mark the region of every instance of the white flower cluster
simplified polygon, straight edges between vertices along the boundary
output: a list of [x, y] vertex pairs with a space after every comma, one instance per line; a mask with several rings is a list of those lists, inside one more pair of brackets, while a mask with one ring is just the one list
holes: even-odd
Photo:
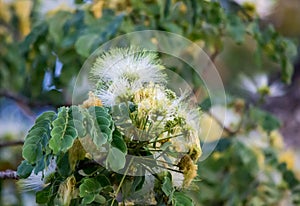
[[[166, 127], [172, 127], [172, 133], [178, 133], [183, 127], [183, 122], [179, 122], [184, 120], [184, 126], [190, 139], [189, 140], [194, 142], [198, 145], [200, 145], [197, 131], [199, 126], [199, 111], [196, 109], [191, 109], [185, 99], [189, 95], [185, 94], [178, 98], [175, 93], [164, 86], [166, 82], [166, 76], [163, 72], [164, 67], [160, 63], [157, 54], [148, 51], [131, 48], [117, 48], [110, 51], [97, 58], [92, 69], [92, 78], [96, 80], [97, 87], [95, 92], [104, 105], [110, 107], [125, 102], [132, 102], [137, 106], [136, 115], [134, 122], [138, 129], [146, 130], [152, 128], [154, 135], [166, 135]], [[190, 141], [185, 144], [179, 144], [180, 146], [190, 144]], [[147, 119], [148, 123], [144, 125], [144, 120]]]
[[[131, 109], [125, 125], [120, 124], [116, 127], [124, 134], [128, 141], [134, 140], [147, 141], [154, 144], [148, 144], [151, 150], [159, 150], [166, 142], [170, 145], [169, 147], [172, 151], [173, 157], [168, 156], [164, 160], [164, 155], [158, 155], [161, 160], [174, 164], [179, 164], [179, 159], [184, 157], [183, 154], [190, 154], [191, 157], [185, 157], [185, 161], [181, 160], [179, 169], [182, 170], [186, 178], [183, 184], [188, 185], [195, 176], [197, 168], [194, 164], [201, 155], [201, 150], [199, 136], [199, 119], [200, 113], [198, 109], [191, 106], [187, 100], [189, 96], [184, 93], [179, 97], [172, 91], [166, 88], [166, 76], [163, 72], [164, 67], [160, 63], [156, 54], [147, 51], [129, 48], [119, 48], [110, 51], [96, 59], [95, 63], [92, 69], [92, 78], [96, 80], [96, 85], [95, 93], [106, 107], [114, 107], [122, 104], [133, 105], [134, 109]], [[180, 154], [174, 160], [174, 152]]]
[[100, 86], [98, 93], [99, 97], [102, 101], [105, 106], [112, 106], [115, 104], [120, 103], [123, 99], [132, 95], [138, 90], [147, 84], [151, 82], [157, 84], [161, 84], [166, 82], [165, 77], [161, 71], [164, 67], [160, 63], [157, 57], [157, 55], [152, 52], [146, 51], [140, 51], [136, 49], [130, 48], [117, 48], [110, 51], [97, 58], [95, 63], [92, 69], [92, 78], [95, 78]]

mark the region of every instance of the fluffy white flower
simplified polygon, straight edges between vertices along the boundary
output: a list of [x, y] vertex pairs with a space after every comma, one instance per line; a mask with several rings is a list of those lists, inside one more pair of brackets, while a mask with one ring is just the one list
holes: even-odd
[[255, 95], [260, 94], [258, 95], [264, 96], [275, 97], [284, 95], [285, 93], [283, 89], [284, 85], [278, 82], [275, 82], [271, 84], [269, 82], [268, 78], [266, 74], [258, 74], [252, 78], [246, 77], [248, 76], [242, 75], [240, 77], [240, 82], [243, 89]]
[[247, 3], [251, 3], [251, 4], [255, 5], [256, 10], [259, 16], [263, 18], [264, 17], [268, 16], [272, 11], [275, 5], [276, 1], [277, 0], [233, 0], [236, 2], [241, 5], [243, 5]]
[[121, 79], [127, 79], [130, 83], [134, 82], [138, 84], [149, 83], [151, 82], [156, 83], [161, 83], [165, 82], [165, 77], [161, 71], [164, 67], [160, 63], [158, 59], [156, 54], [149, 52], [141, 50], [130, 48], [118, 48], [110, 51], [97, 58], [92, 70], [94, 77], [98, 77], [104, 82], [109, 82]]
[[96, 89], [99, 96], [105, 106], [111, 106], [115, 104], [120, 100], [127, 100], [138, 90], [151, 83], [157, 84], [161, 84], [165, 83], [165, 76], [161, 70], [165, 68], [160, 63], [156, 54], [141, 50], [130, 48], [118, 48], [110, 51], [97, 58], [92, 69], [92, 78], [96, 80], [98, 87]]
[[18, 183], [18, 185], [20, 189], [22, 192], [37, 191], [41, 190], [48, 185], [51, 178], [51, 176], [55, 171], [56, 167], [56, 163], [55, 160], [52, 160], [47, 168], [42, 172], [42, 171], [37, 174], [32, 173], [28, 178], [19, 180]]
[[140, 86], [135, 83], [130, 84], [126, 79], [122, 78], [120, 78], [120, 79], [111, 83], [106, 89], [104, 88], [99, 89], [99, 91], [96, 91], [96, 95], [100, 98], [104, 106], [112, 106], [121, 102], [128, 101], [132, 96], [139, 88], [139, 87]]

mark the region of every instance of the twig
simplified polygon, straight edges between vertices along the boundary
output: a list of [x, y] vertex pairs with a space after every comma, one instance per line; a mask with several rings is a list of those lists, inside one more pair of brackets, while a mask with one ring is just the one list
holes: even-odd
[[167, 138], [156, 139], [152, 141], [147, 142], [150, 144], [163, 141], [173, 138], [174, 138], [184, 135], [182, 133], [177, 135], [166, 137]]
[[[117, 189], [115, 193], [116, 197], [120, 191], [120, 190], [125, 179], [129, 170], [130, 166], [132, 163], [134, 158], [131, 158], [130, 163], [129, 161], [128, 167], [127, 167], [125, 172]], [[115, 196], [111, 203], [111, 206], [113, 206], [116, 199], [116, 198]]]
[[28, 98], [17, 94], [10, 91], [4, 90], [0, 90], [0, 97], [5, 97], [7, 98], [15, 101], [23, 111], [31, 117], [33, 117], [34, 116], [32, 111], [30, 107], [32, 107], [31, 106], [30, 102]]
[[38, 107], [47, 106], [51, 105], [55, 107], [65, 106], [69, 106], [71, 104], [54, 104], [53, 102], [37, 101], [33, 101], [31, 100], [27, 97], [20, 94], [15, 93], [7, 90], [0, 90], [0, 97], [2, 96], [13, 100], [22, 105], [26, 105], [28, 107]]
[[37, 107], [42, 107], [51, 105], [52, 106], [56, 108], [58, 108], [62, 106], [68, 106], [72, 105], [70, 103], [64, 104], [56, 104], [52, 102], [49, 102], [32, 100], [29, 98], [20, 94], [15, 93], [7, 90], [0, 90], [0, 97], [5, 97], [12, 100], [16, 102], [21, 109], [30, 117], [34, 120], [34, 113], [32, 110], [32, 108]]
[[219, 50], [217, 48], [210, 56], [211, 62], [214, 63], [215, 63], [215, 60], [219, 54]]
[[10, 170], [6, 170], [4, 171], [0, 171], [0, 179], [13, 179], [18, 180], [19, 178], [16, 171]]
[[29, 100], [28, 98], [17, 94], [10, 91], [4, 90], [0, 90], [0, 96], [3, 96], [16, 101], [17, 102], [24, 104], [30, 105], [29, 104]]
[[17, 141], [3, 142], [0, 143], [0, 148], [4, 147], [17, 146], [25, 144], [24, 143], [24, 141], [20, 140]]
[[220, 125], [222, 129], [223, 128], [225, 131], [226, 133], [227, 131], [228, 135], [229, 135], [231, 136], [237, 133], [239, 131], [237, 130], [238, 131], [233, 131], [229, 128], [227, 127], [218, 119], [210, 112], [207, 112], [208, 115], [216, 121], [216, 123]]

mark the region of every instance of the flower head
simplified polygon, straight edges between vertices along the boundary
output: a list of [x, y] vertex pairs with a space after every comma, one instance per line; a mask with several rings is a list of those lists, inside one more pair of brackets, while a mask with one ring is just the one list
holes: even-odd
[[52, 179], [56, 168], [56, 164], [55, 160], [52, 160], [49, 165], [45, 170], [40, 172], [36, 174], [33, 171], [31, 174], [28, 178], [19, 180], [18, 183], [19, 188], [20, 186], [21, 191], [25, 192], [32, 191], [37, 191], [41, 190], [50, 184], [50, 183]]
[[261, 97], [267, 97], [265, 96], [271, 97], [275, 97], [284, 95], [283, 84], [277, 83], [279, 82], [270, 83], [266, 74], [259, 74], [251, 78], [249, 78], [244, 75], [241, 75], [240, 77], [242, 88], [254, 95], [258, 95]]
[[[113, 49], [108, 52], [97, 58], [93, 66], [92, 70], [92, 74], [93, 78], [97, 81], [98, 88], [95, 89], [99, 92], [99, 96], [100, 98], [106, 106], [111, 106], [116, 103], [116, 99], [120, 97], [125, 97], [137, 91], [137, 90], [150, 83], [161, 84], [165, 83], [165, 75], [160, 71], [165, 68], [160, 64], [156, 54], [148, 51], [135, 49], [131, 48], [116, 48], [118, 49]], [[106, 96], [109, 95], [110, 99]]]
[[[134, 153], [129, 155], [139, 155], [147, 166], [150, 160], [152, 165], [150, 169], [154, 171], [152, 161], [161, 168], [165, 168], [174, 171], [182, 172], [183, 176], [182, 183], [183, 186], [188, 186], [192, 180], [197, 174], [197, 169], [196, 162], [202, 153], [200, 145], [199, 134], [199, 121], [200, 113], [198, 107], [194, 108], [189, 99], [189, 93], [184, 93], [179, 96], [165, 86], [166, 81], [166, 77], [162, 70], [164, 68], [157, 59], [157, 55], [153, 53], [131, 48], [119, 48], [110, 51], [97, 58], [92, 69], [92, 77], [96, 82], [96, 87], [94, 92], [105, 106], [111, 107], [112, 117], [115, 122], [115, 128], [123, 135], [128, 147], [138, 144], [143, 145], [142, 152], [133, 147]], [[176, 165], [183, 153], [188, 154], [189, 160], [186, 165], [181, 164]], [[156, 158], [152, 160], [148, 158], [142, 158], [147, 150]]]
[[268, 0], [269, 1], [265, 0], [234, 0], [234, 1], [243, 6], [250, 6], [250, 5], [254, 6], [255, 9], [259, 16], [263, 18], [267, 16], [272, 12], [275, 2], [276, 1]]
[[105, 106], [111, 106], [124, 102], [130, 101], [131, 98], [135, 91], [138, 90], [139, 86], [138, 85], [134, 83], [130, 84], [126, 79], [121, 78], [121, 79], [116, 80], [108, 85], [107, 88], [100, 88], [100, 89], [96, 91], [96, 93], [101, 100]]
[[183, 172], [184, 178], [183, 183], [183, 187], [188, 187], [192, 181], [197, 175], [197, 165], [195, 164], [194, 163], [189, 155], [184, 155], [180, 160], [178, 164], [179, 169]]

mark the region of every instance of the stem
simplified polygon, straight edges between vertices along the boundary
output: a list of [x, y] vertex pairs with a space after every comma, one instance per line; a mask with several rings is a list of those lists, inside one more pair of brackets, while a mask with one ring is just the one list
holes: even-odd
[[146, 120], [143, 122], [142, 129], [140, 129], [141, 131], [139, 135], [139, 137], [142, 137], [142, 139], [145, 131], [145, 128], [148, 121], [149, 117], [150, 116], [146, 115]]
[[[159, 165], [155, 165], [155, 166], [165, 169], [179, 173], [184, 173], [182, 171], [174, 169], [167, 167], [166, 167]], [[177, 165], [172, 165], [175, 166]]]
[[19, 178], [16, 171], [10, 170], [6, 170], [4, 171], [0, 171], [0, 179], [14, 179], [18, 180]]
[[164, 117], [155, 125], [156, 126], [152, 128], [153, 124], [148, 128], [147, 135], [148, 136], [151, 130], [154, 129], [158, 128], [158, 127], [165, 119], [165, 117]]
[[164, 150], [158, 149], [151, 149], [147, 148], [147, 150], [145, 149], [142, 150], [144, 151], [157, 152], [162, 152]]
[[[132, 164], [134, 157], [132, 157], [128, 165], [128, 167], [127, 167], [125, 172], [117, 189], [115, 195], [117, 196], [120, 191], [121, 188], [127, 174], [129, 170], [131, 164]], [[115, 205], [114, 204], [115, 199], [116, 201], [116, 196], [112, 201], [111, 206]]]
[[157, 160], [156, 158], [156, 160], [148, 158], [144, 157], [146, 158], [143, 157], [143, 159], [150, 161], [157, 162], [159, 162], [167, 164], [174, 166], [178, 166], [172, 163], [160, 160]]
[[148, 142], [149, 144], [158, 142], [173, 138], [183, 135], [182, 133], [177, 135], [166, 137], [167, 138], [157, 139], [153, 141], [150, 141]]

